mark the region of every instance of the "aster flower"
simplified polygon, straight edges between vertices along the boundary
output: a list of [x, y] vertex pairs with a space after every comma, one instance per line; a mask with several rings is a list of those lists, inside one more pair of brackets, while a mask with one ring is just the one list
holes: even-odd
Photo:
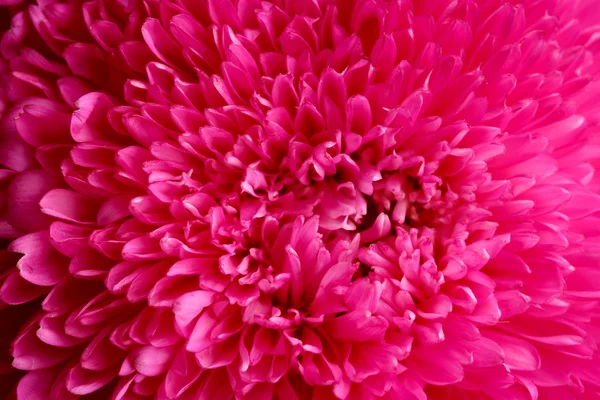
[[189, 399], [350, 399], [600, 399], [600, 311], [600, 256], [600, 181], [594, 172], [599, 162], [600, 16], [593, 0], [343, 0], [114, 0], [69, 1], [0, 0], [0, 168], [0, 323], [0, 393], [14, 399]]

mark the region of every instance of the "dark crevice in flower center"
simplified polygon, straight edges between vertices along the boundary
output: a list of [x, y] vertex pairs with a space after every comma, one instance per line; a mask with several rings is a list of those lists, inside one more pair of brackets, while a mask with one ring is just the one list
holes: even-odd
[[358, 232], [360, 232], [371, 227], [375, 222], [380, 213], [384, 211], [378, 203], [370, 196], [365, 198], [367, 205], [367, 212], [362, 218], [358, 224], [357, 222], [357, 228]]
[[371, 267], [366, 264], [362, 262], [359, 262], [359, 264], [358, 268], [354, 274], [353, 277], [353, 281], [355, 281], [361, 278], [368, 277], [369, 273], [373, 271]]

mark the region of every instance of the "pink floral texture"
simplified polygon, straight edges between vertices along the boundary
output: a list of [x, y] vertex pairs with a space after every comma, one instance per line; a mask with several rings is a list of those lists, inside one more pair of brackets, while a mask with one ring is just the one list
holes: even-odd
[[0, 0], [1, 59], [0, 128], [0, 233], [5, 249], [0, 254], [0, 393], [19, 400], [129, 400], [478, 399], [600, 399], [600, 178], [595, 172], [600, 165], [600, 11], [597, 0], [69, 0]]

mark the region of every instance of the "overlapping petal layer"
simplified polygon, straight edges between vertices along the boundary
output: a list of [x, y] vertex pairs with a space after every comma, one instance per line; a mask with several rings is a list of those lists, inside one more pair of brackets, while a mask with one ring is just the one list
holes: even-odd
[[600, 165], [600, 11], [593, 0], [139, 0], [45, 1], [0, 0], [0, 77], [0, 234], [6, 250], [0, 252], [0, 392], [21, 400], [52, 399], [241, 399], [389, 399], [600, 399], [600, 309], [600, 180], [595, 171]]

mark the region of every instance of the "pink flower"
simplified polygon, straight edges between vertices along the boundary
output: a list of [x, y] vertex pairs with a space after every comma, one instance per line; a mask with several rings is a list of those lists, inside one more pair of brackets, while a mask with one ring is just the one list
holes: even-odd
[[255, 400], [600, 399], [600, 179], [595, 172], [600, 165], [600, 12], [594, 0], [275, 0], [114, 0], [69, 1], [0, 0], [0, 242], [0, 394], [16, 400], [129, 399], [188, 400]]

